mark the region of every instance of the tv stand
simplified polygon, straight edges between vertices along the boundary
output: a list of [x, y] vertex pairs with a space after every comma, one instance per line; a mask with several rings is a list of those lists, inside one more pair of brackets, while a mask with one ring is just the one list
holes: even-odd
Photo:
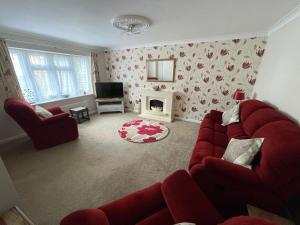
[[97, 111], [100, 115], [103, 112], [120, 112], [124, 113], [124, 98], [96, 98], [96, 101]]

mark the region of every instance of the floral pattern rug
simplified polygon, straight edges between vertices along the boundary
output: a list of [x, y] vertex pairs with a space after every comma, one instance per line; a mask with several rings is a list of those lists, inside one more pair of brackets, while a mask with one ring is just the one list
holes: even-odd
[[153, 142], [161, 140], [167, 136], [169, 132], [169, 130], [164, 124], [160, 122], [147, 120], [141, 120], [143, 119], [139, 120], [136, 120], [128, 122], [122, 125], [122, 128], [118, 130], [120, 137], [128, 141], [136, 143], [146, 143]]

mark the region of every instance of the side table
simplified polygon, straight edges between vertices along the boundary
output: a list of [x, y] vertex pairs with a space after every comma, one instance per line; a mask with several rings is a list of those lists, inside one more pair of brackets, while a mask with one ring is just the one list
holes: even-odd
[[87, 107], [83, 107], [82, 106], [78, 107], [70, 109], [70, 115], [77, 120], [78, 123], [81, 123], [85, 121], [90, 120], [89, 111]]

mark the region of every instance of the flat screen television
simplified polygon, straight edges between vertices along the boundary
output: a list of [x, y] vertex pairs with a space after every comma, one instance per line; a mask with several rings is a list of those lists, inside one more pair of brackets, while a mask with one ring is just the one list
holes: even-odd
[[96, 90], [97, 98], [119, 98], [123, 97], [123, 83], [119, 82], [97, 82], [95, 83], [96, 87]]

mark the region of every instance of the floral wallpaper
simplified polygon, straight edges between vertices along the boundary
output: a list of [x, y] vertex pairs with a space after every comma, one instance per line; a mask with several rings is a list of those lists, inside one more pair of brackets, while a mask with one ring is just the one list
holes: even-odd
[[0, 39], [0, 99], [1, 105], [5, 100], [6, 98], [13, 97], [17, 96], [22, 97], [21, 89], [20, 89], [14, 69], [10, 56], [6, 43], [6, 41], [2, 39]]
[[[109, 50], [105, 52], [105, 56], [106, 70], [111, 81], [123, 82], [124, 86], [125, 100], [125, 106], [127, 110], [134, 110], [141, 97], [141, 93], [143, 89], [150, 89], [154, 86], [159, 85], [162, 90], [167, 90], [175, 92], [175, 106], [174, 111], [175, 117], [190, 120], [200, 121], [210, 109], [215, 109], [223, 111], [233, 106], [235, 102], [231, 97], [234, 92], [238, 89], [244, 90], [248, 99], [251, 94], [254, 83], [255, 84], [258, 68], [265, 51], [266, 38], [260, 37], [261, 38], [238, 39], [223, 41], [208, 42], [181, 44], [149, 47], [119, 50]], [[176, 60], [175, 83], [146, 82], [146, 59], [175, 58]]]

